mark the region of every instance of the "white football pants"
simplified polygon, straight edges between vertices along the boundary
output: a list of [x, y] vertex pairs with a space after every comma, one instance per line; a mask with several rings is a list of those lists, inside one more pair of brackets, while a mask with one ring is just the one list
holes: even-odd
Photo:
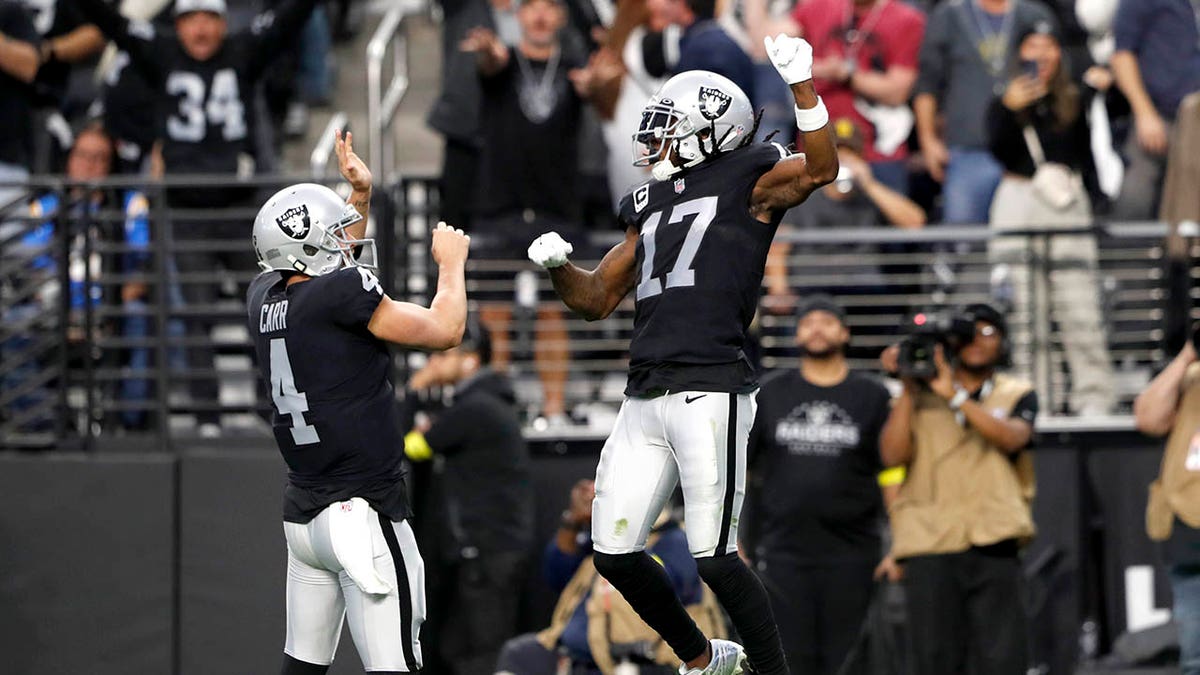
[[393, 522], [376, 512], [361, 497], [329, 506], [308, 524], [284, 523], [288, 552], [286, 654], [301, 661], [322, 665], [331, 664], [338, 645], [344, 619], [348, 618], [352, 638], [366, 671], [418, 671], [422, 662], [419, 632], [426, 615], [424, 567], [412, 530], [408, 522]]
[[602, 451], [596, 475], [596, 495], [593, 504], [592, 536], [595, 550], [613, 555], [643, 550], [651, 527], [679, 482], [682, 486], [689, 551], [696, 557], [720, 555], [737, 551], [738, 520], [745, 494], [747, 442], [756, 411], [755, 393], [745, 394], [694, 391], [672, 393], [651, 399], [627, 398], [622, 405], [613, 430]]

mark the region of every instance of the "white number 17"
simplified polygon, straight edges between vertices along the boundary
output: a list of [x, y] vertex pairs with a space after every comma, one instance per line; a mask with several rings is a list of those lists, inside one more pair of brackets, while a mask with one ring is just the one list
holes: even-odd
[[[718, 198], [714, 195], [677, 204], [672, 209], [666, 225], [677, 224], [690, 215], [695, 215], [673, 266], [666, 276], [665, 288], [688, 287], [695, 285], [695, 271], [691, 266], [707, 230], [716, 214]], [[641, 279], [636, 288], [636, 299], [640, 300], [662, 294], [664, 287], [661, 279], [652, 276], [656, 249], [655, 235], [661, 219], [662, 210], [649, 215], [642, 228], [641, 233], [644, 251], [644, 259], [641, 274]]]

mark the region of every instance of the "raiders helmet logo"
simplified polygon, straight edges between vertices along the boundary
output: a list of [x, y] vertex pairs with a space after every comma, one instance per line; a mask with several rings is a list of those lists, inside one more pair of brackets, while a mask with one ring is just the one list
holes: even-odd
[[303, 204], [288, 209], [283, 214], [276, 218], [277, 225], [289, 236], [294, 239], [301, 240], [305, 239], [309, 234], [311, 226], [308, 208]]
[[728, 109], [733, 101], [731, 96], [717, 89], [709, 87], [700, 87], [699, 95], [700, 105], [700, 111], [703, 116], [710, 120], [715, 120], [723, 115]]

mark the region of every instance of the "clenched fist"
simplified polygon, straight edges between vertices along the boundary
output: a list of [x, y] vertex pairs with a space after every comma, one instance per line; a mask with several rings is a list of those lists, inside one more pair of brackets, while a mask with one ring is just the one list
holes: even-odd
[[468, 254], [470, 237], [464, 234], [462, 230], [451, 227], [444, 222], [439, 222], [433, 231], [431, 249], [434, 261], [440, 266], [457, 263], [464, 263]]
[[568, 257], [573, 251], [573, 246], [555, 232], [548, 232], [538, 237], [528, 248], [528, 256], [531, 261], [547, 269], [551, 269], [564, 265], [567, 261]]
[[806, 81], [812, 79], [813, 57], [813, 48], [806, 40], [781, 33], [772, 39], [769, 35], [763, 39], [768, 57], [785, 82], [790, 85]]

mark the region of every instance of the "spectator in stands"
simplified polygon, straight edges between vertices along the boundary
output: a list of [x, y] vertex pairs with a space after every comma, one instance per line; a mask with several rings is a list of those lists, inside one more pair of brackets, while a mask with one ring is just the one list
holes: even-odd
[[[66, 193], [48, 192], [33, 200], [28, 207], [32, 226], [19, 239], [14, 255], [30, 257], [25, 278], [16, 284], [26, 301], [14, 303], [4, 315], [4, 323], [11, 326], [32, 320], [39, 315], [57, 317], [57, 268], [62, 237], [69, 238], [69, 335], [77, 339], [85, 339], [83, 314], [89, 308], [105, 302], [136, 310], [143, 308], [147, 292], [146, 284], [128, 280], [120, 286], [118, 298], [104, 298], [104, 286], [95, 280], [102, 273], [138, 273], [147, 270], [150, 231], [147, 199], [137, 190], [111, 190], [91, 188], [88, 184], [105, 179], [111, 171], [114, 143], [101, 126], [92, 123], [79, 131], [68, 154], [64, 172], [70, 187]], [[116, 400], [144, 400], [149, 382], [131, 376], [119, 382]], [[17, 409], [31, 410], [53, 399], [52, 383], [47, 383], [21, 397], [16, 404]], [[148, 317], [133, 314], [115, 329], [128, 337], [146, 337]], [[127, 254], [87, 257], [96, 247], [83, 242], [87, 239], [123, 244], [131, 250]], [[47, 409], [24, 425], [28, 431], [51, 429], [56, 410]], [[5, 378], [6, 388], [29, 382], [40, 373], [24, 366]], [[13, 359], [31, 342], [30, 336], [17, 334], [5, 342], [3, 349]], [[148, 366], [150, 348], [131, 348], [128, 361], [135, 372]], [[104, 209], [120, 209], [125, 219], [116, 223], [96, 216]], [[132, 424], [133, 415], [122, 415], [126, 424]]]
[[680, 27], [683, 32], [679, 39], [679, 57], [672, 73], [694, 70], [707, 70], [726, 77], [732, 81], [756, 104], [755, 87], [755, 67], [749, 56], [742, 48], [725, 30], [716, 19], [717, 0], [648, 0], [652, 25], [671, 25]]
[[898, 574], [890, 560], [883, 565], [881, 532], [886, 516], [877, 477], [882, 469], [878, 438], [891, 409], [889, 391], [873, 377], [850, 371], [844, 353], [850, 337], [843, 309], [826, 295], [806, 297], [799, 310], [795, 338], [802, 355], [799, 369], [779, 370], [763, 379], [747, 452], [753, 484], [742, 519], [746, 554], [765, 583], [791, 672], [813, 675], [837, 675], [861, 631], [872, 594], [872, 580], [877, 571]]
[[[616, 672], [643, 675], [674, 675], [679, 660], [657, 634], [644, 623], [617, 591], [595, 571], [589, 532], [595, 488], [591, 480], [579, 480], [572, 489], [569, 504], [554, 538], [546, 547], [543, 559], [543, 579], [560, 594], [548, 628], [538, 633], [519, 636], [506, 642], [494, 671], [498, 675], [554, 675], [565, 672], [574, 675], [597, 675]], [[720, 637], [726, 634], [720, 611], [711, 592], [703, 586], [680, 525], [665, 509], [651, 531], [646, 550], [665, 568], [675, 590], [705, 634]], [[613, 669], [624, 662], [623, 671]]]
[[36, 76], [39, 60], [39, 38], [32, 22], [25, 10], [16, 0], [0, 0], [0, 210], [22, 195], [23, 190], [20, 186], [29, 176], [33, 89], [31, 85]]
[[933, 179], [943, 184], [943, 222], [985, 224], [994, 192], [1001, 178], [1002, 168], [989, 152], [984, 121], [988, 102], [1004, 87], [1016, 37], [1038, 22], [1053, 22], [1053, 17], [1044, 6], [1031, 0], [978, 0], [940, 3], [931, 13], [920, 54], [920, 67], [914, 103], [918, 136], [925, 164]]
[[[1116, 201], [1113, 216], [1120, 219], [1143, 220], [1155, 217], [1165, 170], [1168, 145], [1179, 104], [1187, 94], [1200, 90], [1200, 9], [1191, 0], [1121, 0], [1114, 23], [1116, 51], [1112, 58], [1112, 67], [1117, 85], [1128, 100], [1133, 112], [1135, 131], [1125, 144], [1127, 167], [1120, 195]], [[1197, 148], [1180, 148], [1182, 152], [1195, 153]]]
[[[1031, 345], [1035, 309], [1031, 303], [1032, 285], [1043, 283], [1042, 270], [1031, 270], [1029, 262], [1047, 245], [1050, 308], [1043, 308], [1058, 324], [1071, 379], [1069, 406], [1073, 413], [1093, 415], [1110, 413], [1115, 401], [1114, 378], [1108, 350], [1097, 281], [1098, 249], [1094, 234], [1052, 234], [1056, 229], [1089, 228], [1092, 217], [1090, 194], [1098, 194], [1085, 109], [1089, 97], [1071, 82], [1054, 25], [1038, 22], [1020, 36], [1012, 75], [1002, 95], [992, 98], [986, 114], [990, 150], [1005, 172], [991, 207], [990, 224], [998, 235], [989, 242], [989, 260], [1008, 272], [1004, 281], [1016, 320], [1012, 336], [1018, 345]], [[1030, 349], [1014, 354], [1018, 375], [1029, 379], [1032, 369]], [[1009, 230], [1045, 230], [1049, 235], [1049, 242], [1026, 236], [1003, 236]]]
[[[1028, 450], [1038, 406], [1032, 384], [997, 372], [1005, 356], [1007, 337], [1003, 315], [988, 305], [971, 305], [963, 313], [975, 326], [974, 338], [954, 354], [935, 348], [936, 375], [926, 381], [903, 377], [903, 389], [881, 434], [881, 455], [885, 466], [907, 466], [907, 476], [890, 510], [893, 539], [892, 555], [903, 565], [914, 672], [923, 675], [1011, 675], [1027, 672], [1026, 619], [1022, 602], [1019, 547], [1035, 533], [1030, 506], [1034, 485], [1033, 462]], [[886, 372], [898, 372], [898, 345], [884, 351], [881, 362]]]
[[440, 0], [444, 18], [442, 24], [442, 83], [441, 90], [427, 117], [428, 125], [443, 136], [443, 163], [439, 186], [441, 219], [458, 227], [470, 228], [476, 209], [482, 145], [480, 123], [482, 112], [482, 94], [476, 54], [461, 49], [462, 41], [475, 29], [483, 27], [494, 31], [502, 44], [512, 47], [520, 41], [520, 30], [515, 17], [515, 0]]
[[908, 193], [907, 142], [913, 127], [913, 114], [908, 102], [917, 77], [918, 54], [924, 32], [925, 18], [918, 10], [898, 0], [808, 0], [797, 5], [793, 14], [801, 35], [814, 46], [814, 77], [831, 116], [852, 118], [864, 135], [864, 157], [871, 165], [872, 173], [879, 182], [902, 194]]
[[[29, 10], [33, 13], [35, 26], [41, 37], [39, 48], [39, 68], [35, 83], [41, 104], [64, 111], [71, 65], [89, 60], [103, 49], [106, 40], [98, 28], [83, 19], [72, 0], [24, 0]], [[77, 109], [68, 112], [82, 112]]]
[[[478, 214], [472, 236], [484, 257], [511, 262], [523, 260], [527, 243], [546, 230], [579, 233], [578, 176], [578, 139], [582, 102], [569, 73], [582, 65], [561, 47], [558, 36], [567, 16], [561, 0], [524, 0], [516, 11], [522, 34], [518, 46], [507, 48], [495, 32], [481, 26], [470, 32], [459, 48], [475, 54], [482, 91], [481, 126], [482, 151], [477, 193]], [[537, 315], [534, 357], [543, 391], [542, 414], [555, 424], [566, 422], [565, 392], [569, 365], [569, 343], [562, 311], [555, 302], [540, 307], [535, 297], [518, 299]], [[480, 316], [492, 334], [496, 367], [506, 368], [511, 359], [512, 293], [484, 304]], [[511, 268], [499, 276], [507, 281], [513, 278]]]
[[1110, 200], [1118, 197], [1124, 173], [1124, 165], [1114, 145], [1114, 123], [1127, 112], [1126, 104], [1118, 89], [1114, 88], [1115, 83], [1110, 63], [1115, 50], [1113, 27], [1118, 0], [1076, 0], [1074, 9], [1079, 25], [1088, 32], [1087, 51], [1091, 64], [1083, 71], [1082, 82], [1097, 92], [1088, 110], [1092, 152], [1097, 172], [1097, 181], [1103, 194]]
[[[903, 194], [894, 190], [875, 177], [872, 165], [865, 161], [863, 136], [857, 123], [852, 118], [838, 118], [832, 123], [840, 166], [838, 179], [812, 194], [803, 206], [787, 212], [782, 230], [826, 230], [863, 229], [887, 226], [903, 229], [920, 229], [926, 224], [926, 214], [920, 206]], [[836, 278], [814, 279], [812, 283], [802, 284], [810, 291], [818, 290], [831, 293], [877, 293], [884, 284], [881, 267], [864, 261], [841, 265]], [[764, 302], [768, 311], [785, 312], [791, 307], [792, 288], [796, 285], [790, 282], [787, 261], [793, 246], [783, 238], [777, 238], [771, 249], [765, 273], [768, 295]], [[856, 256], [871, 256], [877, 248], [869, 244], [830, 244], [807, 247], [804, 252], [815, 254], [834, 254], [852, 259]]]
[[428, 655], [432, 662], [441, 661], [451, 675], [473, 675], [490, 671], [505, 640], [517, 632], [518, 614], [533, 526], [533, 497], [528, 450], [522, 434], [511, 380], [489, 368], [491, 350], [486, 331], [475, 320], [469, 320], [459, 347], [430, 355], [427, 365], [413, 375], [408, 388], [454, 387], [453, 399], [426, 430], [409, 432], [405, 440], [405, 452], [412, 462], [440, 458], [435, 477], [433, 515], [432, 539], [422, 539], [422, 548], [428, 561], [430, 609], [425, 632], [438, 653]]
[[[102, 0], [76, 0], [84, 14], [129, 55], [131, 66], [137, 68], [166, 104], [156, 107], [156, 127], [162, 143], [163, 166], [167, 175], [203, 173], [227, 176], [230, 181], [253, 173], [253, 93], [261, 74], [306, 21], [317, 0], [292, 0], [278, 12], [267, 12], [255, 18], [250, 29], [227, 36], [226, 0], [174, 0], [175, 34], [161, 34], [147, 21], [126, 19]], [[179, 241], [186, 236], [234, 242], [227, 249], [180, 252], [175, 259], [180, 274], [220, 270], [249, 276], [256, 268], [253, 252], [244, 245], [247, 224], [240, 220], [176, 219], [172, 222]], [[169, 208], [222, 208], [253, 205], [255, 198], [253, 187], [230, 186], [213, 188], [177, 187], [166, 192]], [[221, 289], [210, 280], [182, 284], [185, 301], [201, 314], [189, 320], [188, 335], [206, 342], [214, 323], [210, 313]], [[199, 433], [209, 437], [221, 434], [219, 413], [211, 407], [218, 402], [219, 387], [215, 376], [202, 374], [191, 381], [192, 402], [200, 407], [197, 419]], [[199, 344], [189, 351], [189, 367], [209, 371], [214, 365], [214, 348]]]
[[1197, 361], [1197, 346], [1200, 336], [1194, 333], [1180, 352], [1137, 398], [1133, 407], [1137, 428], [1148, 435], [1167, 438], [1159, 476], [1151, 486], [1146, 514], [1147, 533], [1152, 540], [1163, 542], [1164, 561], [1171, 566], [1170, 578], [1173, 600], [1172, 614], [1180, 633], [1180, 668], [1184, 675], [1200, 675], [1200, 499], [1196, 498], [1200, 482], [1200, 449], [1195, 435], [1200, 425], [1200, 365]]

